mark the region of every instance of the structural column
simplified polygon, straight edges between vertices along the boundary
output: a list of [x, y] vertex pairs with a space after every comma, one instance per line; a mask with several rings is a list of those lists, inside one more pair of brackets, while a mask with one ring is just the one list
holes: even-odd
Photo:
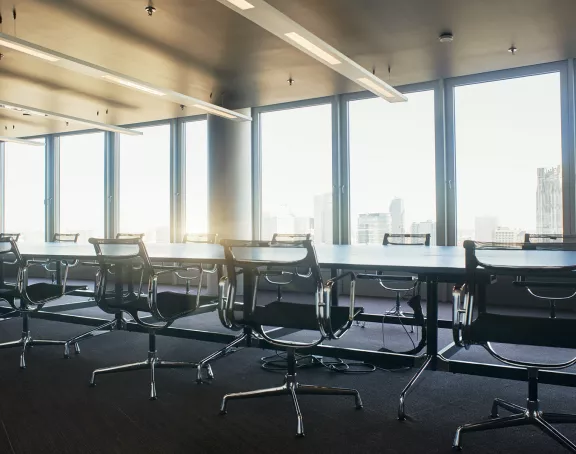
[[[210, 232], [218, 234], [220, 238], [252, 240], [252, 143], [251, 122], [237, 122], [212, 115], [208, 115], [208, 184], [209, 228]], [[250, 115], [250, 109], [244, 109], [239, 112]]]

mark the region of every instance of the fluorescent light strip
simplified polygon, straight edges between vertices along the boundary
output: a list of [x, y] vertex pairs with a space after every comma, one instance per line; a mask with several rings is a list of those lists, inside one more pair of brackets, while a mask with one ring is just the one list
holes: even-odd
[[251, 4], [245, 0], [227, 0], [228, 2], [242, 10], [246, 10], [254, 8], [254, 5]]
[[332, 65], [341, 64], [341, 61], [337, 59], [311, 42], [301, 36], [295, 32], [291, 32], [284, 35], [292, 40], [301, 47], [312, 53], [323, 60]]
[[356, 80], [358, 83], [371, 90], [371, 91], [375, 91], [379, 93], [383, 96], [387, 98], [393, 98], [394, 94], [390, 93], [385, 87], [379, 85], [373, 81], [367, 78], [360, 78]]
[[251, 117], [201, 100], [175, 91], [152, 85], [148, 83], [105, 68], [58, 52], [0, 32], [0, 46], [5, 46], [46, 60], [54, 65], [77, 73], [104, 80], [147, 93], [163, 97], [163, 99], [185, 106], [207, 105], [213, 110], [213, 114], [236, 121], [252, 121]]
[[6, 47], [10, 48], [17, 51], [25, 53], [32, 56], [46, 60], [51, 62], [55, 62], [60, 59], [56, 57], [38, 50], [32, 49], [24, 45], [19, 44], [5, 39], [0, 39], [0, 45]]
[[10, 137], [2, 136], [0, 136], [0, 142], [8, 142], [26, 145], [37, 146], [45, 146], [44, 142], [40, 142], [29, 140]]
[[[232, 0], [216, 0], [241, 15], [325, 65], [352, 81], [361, 85], [375, 94], [389, 102], [402, 102], [407, 101], [407, 97], [394, 88], [336, 49], [263, 0], [248, 0], [253, 7], [245, 10], [232, 6]], [[370, 82], [362, 84], [364, 78]]]
[[0, 108], [8, 110], [12, 112], [23, 112], [38, 115], [56, 118], [62, 120], [86, 125], [93, 128], [101, 130], [131, 135], [142, 135], [142, 132], [122, 127], [94, 121], [59, 113], [44, 110], [36, 108], [3, 101], [0, 100]]
[[203, 110], [211, 114], [219, 115], [220, 116], [231, 119], [234, 119], [235, 117], [226, 113], [220, 112], [208, 106], [197, 104], [196, 104], [192, 106]]
[[164, 96], [165, 94], [158, 90], [144, 86], [134, 82], [111, 75], [103, 75], [102, 78], [114, 83], [127, 87], [132, 88], [152, 94], [159, 96]]

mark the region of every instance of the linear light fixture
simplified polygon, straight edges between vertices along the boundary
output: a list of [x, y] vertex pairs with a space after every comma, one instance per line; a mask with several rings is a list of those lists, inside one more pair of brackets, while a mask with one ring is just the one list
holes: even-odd
[[389, 102], [407, 102], [407, 97], [327, 43], [316, 36], [275, 8], [263, 0], [249, 0], [250, 8], [241, 7], [236, 0], [216, 0], [222, 4], [242, 15], [253, 22], [337, 72]]
[[230, 3], [239, 8], [243, 10], [254, 8], [254, 5], [245, 0], [226, 0]]
[[73, 57], [0, 32], [0, 46], [4, 46], [45, 60], [56, 66], [78, 73], [103, 80], [146, 93], [162, 97], [166, 100], [182, 105], [192, 107], [199, 107], [206, 111], [209, 107], [212, 114], [221, 116], [236, 121], [252, 121], [251, 117], [172, 90], [152, 85], [146, 82]]
[[37, 146], [42, 146], [46, 145], [42, 142], [39, 142], [31, 140], [16, 138], [4, 136], [0, 136], [0, 142], [8, 142], [26, 145]]
[[38, 108], [16, 104], [14, 103], [0, 100], [0, 108], [11, 111], [20, 113], [54, 118], [76, 123], [83, 124], [96, 129], [130, 135], [141, 135], [144, 133], [135, 130], [81, 118], [55, 112], [47, 111]]

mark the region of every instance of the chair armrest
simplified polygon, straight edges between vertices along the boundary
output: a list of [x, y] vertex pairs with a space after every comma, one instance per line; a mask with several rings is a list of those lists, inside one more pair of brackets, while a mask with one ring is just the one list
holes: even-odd
[[464, 342], [463, 335], [463, 330], [466, 329], [465, 323], [468, 318], [468, 304], [469, 296], [467, 292], [467, 288], [465, 284], [455, 284], [452, 292], [453, 306], [453, 317], [452, 330], [454, 343], [458, 346], [468, 348], [470, 347]]
[[[356, 274], [352, 272], [347, 272], [327, 280], [323, 288], [323, 302], [317, 300], [316, 305], [317, 314], [320, 330], [323, 336], [329, 339], [340, 339], [351, 326], [355, 316], [355, 294]], [[346, 324], [335, 331], [332, 326], [330, 314], [331, 302], [331, 294], [335, 284], [346, 277], [350, 278], [349, 316]]]

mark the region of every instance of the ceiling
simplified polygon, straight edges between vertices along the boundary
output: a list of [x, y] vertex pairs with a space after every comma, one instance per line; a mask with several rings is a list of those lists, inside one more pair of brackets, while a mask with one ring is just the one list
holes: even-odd
[[[361, 90], [358, 86], [214, 0], [155, 0], [156, 13], [149, 18], [144, 10], [148, 0], [16, 0], [0, 4], [3, 19], [2, 32], [154, 84], [232, 109], [312, 98]], [[559, 60], [576, 56], [576, 1], [570, 0], [268, 0], [270, 4], [349, 57], [395, 86], [436, 79]], [[62, 69], [26, 54], [0, 47], [0, 99], [106, 123], [127, 124], [203, 113], [191, 108], [181, 109], [178, 105], [159, 98]], [[4, 112], [0, 113], [0, 135], [26, 136], [80, 129], [84, 126]], [[455, 37], [454, 43], [442, 44], [436, 39], [442, 31], [452, 31]], [[519, 50], [515, 56], [506, 51], [513, 43]], [[14, 3], [18, 19], [13, 22], [11, 8]], [[296, 81], [291, 87], [287, 81], [290, 76]]]

